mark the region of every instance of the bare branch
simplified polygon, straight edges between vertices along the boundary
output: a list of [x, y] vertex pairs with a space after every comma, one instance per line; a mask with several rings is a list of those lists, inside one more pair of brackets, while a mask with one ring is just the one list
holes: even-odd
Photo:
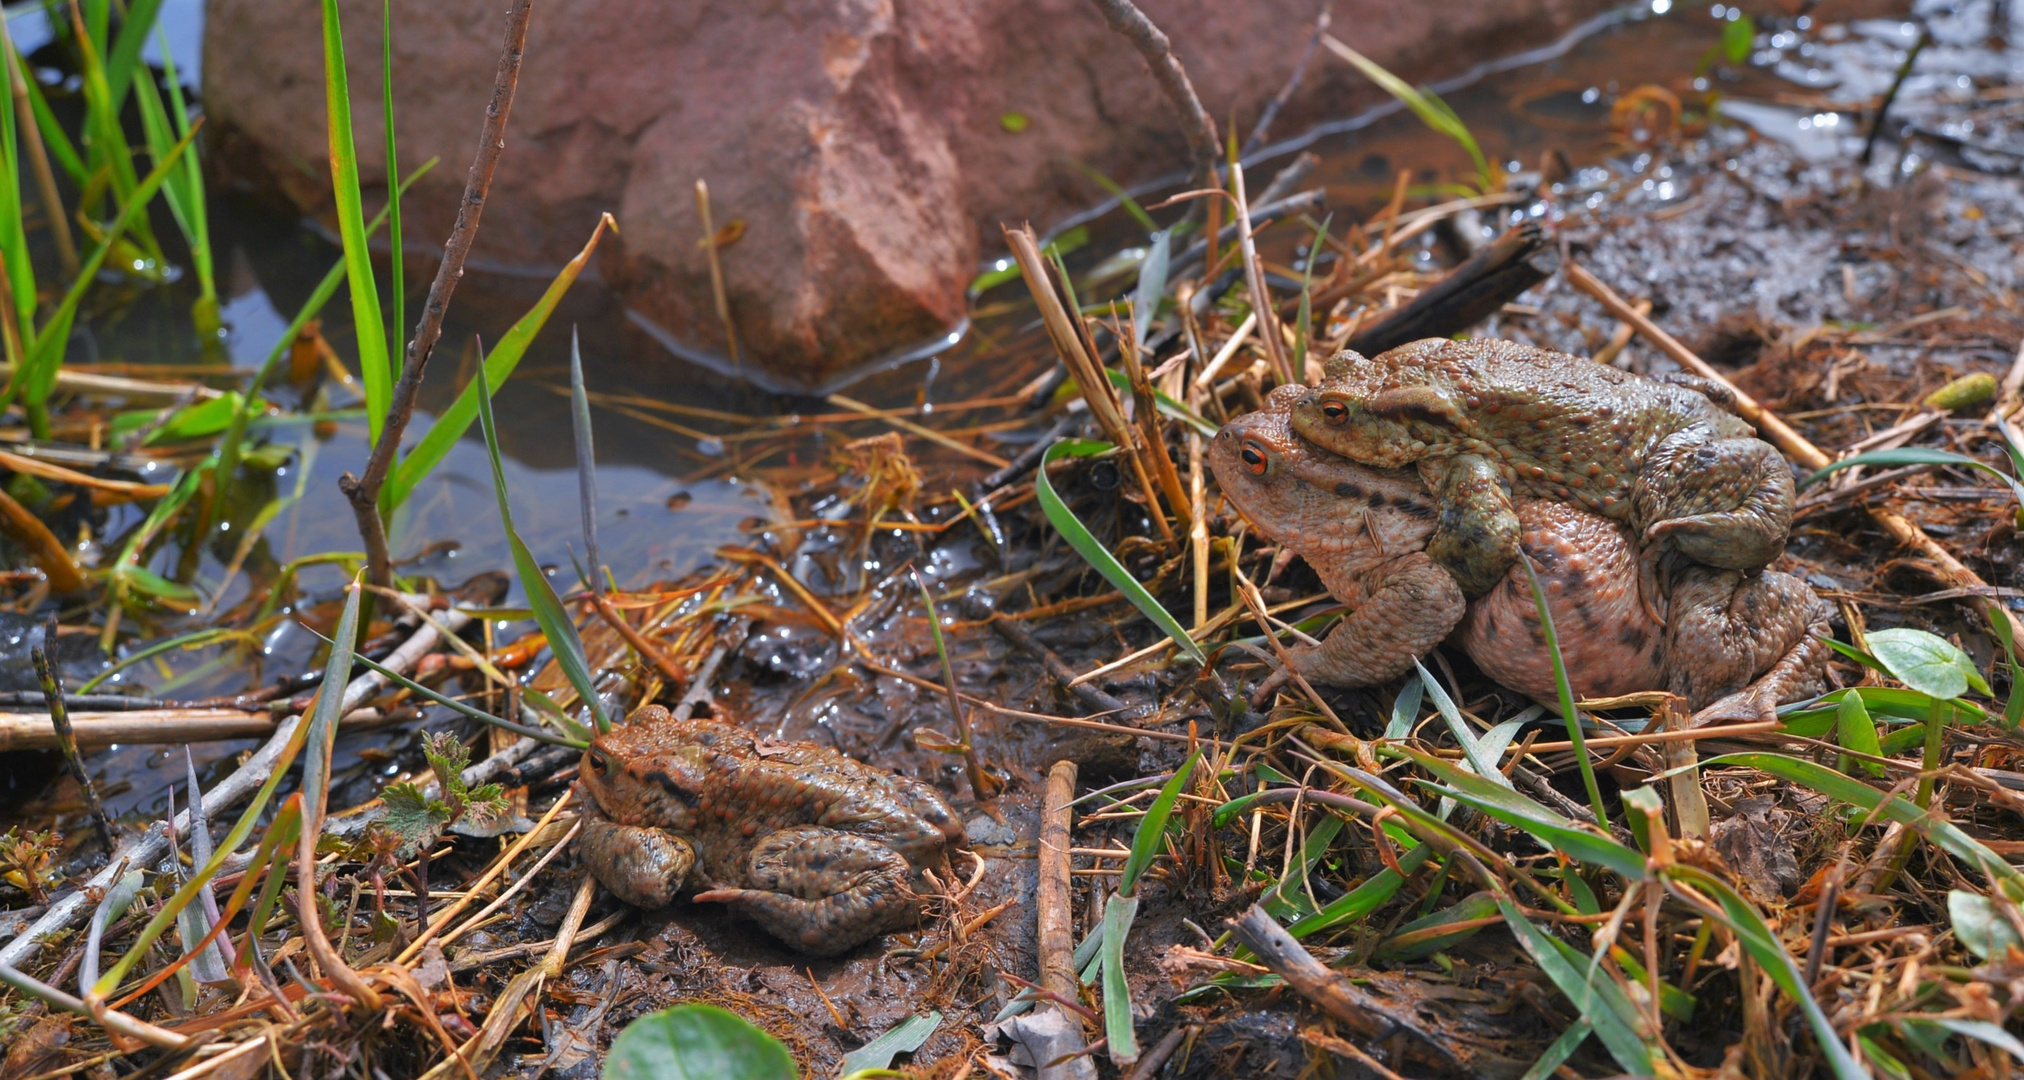
[[1091, 0], [1112, 29], [1128, 39], [1140, 53], [1163, 91], [1179, 115], [1198, 172], [1205, 177], [1213, 177], [1220, 154], [1216, 125], [1201, 103], [1184, 68], [1172, 51], [1169, 39], [1131, 0]]
[[394, 388], [388, 416], [379, 443], [374, 447], [362, 480], [347, 473], [339, 483], [352, 505], [367, 553], [370, 581], [382, 587], [391, 587], [391, 559], [378, 506], [379, 495], [413, 411], [428, 358], [440, 336], [445, 312], [476, 236], [483, 208], [504, 144], [504, 133], [517, 85], [533, 0], [514, 0], [507, 14], [505, 37], [495, 77], [495, 83], [457, 216], [415, 331], [406, 348], [402, 373]]

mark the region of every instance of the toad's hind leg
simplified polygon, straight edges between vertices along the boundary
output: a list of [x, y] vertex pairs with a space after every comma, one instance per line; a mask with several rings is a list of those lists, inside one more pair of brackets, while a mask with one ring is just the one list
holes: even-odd
[[800, 950], [816, 955], [838, 954], [886, 931], [912, 924], [918, 917], [918, 897], [909, 884], [911, 867], [903, 856], [873, 839], [815, 826], [799, 826], [775, 832], [759, 840], [749, 856], [747, 876], [752, 887], [715, 889], [695, 895], [697, 901], [727, 903], [760, 924], [768, 932]]
[[1692, 560], [1714, 567], [1748, 570], [1765, 566], [1782, 554], [1791, 521], [1795, 491], [1791, 468], [1772, 445], [1752, 437], [1719, 438], [1705, 425], [1696, 425], [1666, 438], [1642, 464], [1630, 497], [1646, 543], [1663, 542]]

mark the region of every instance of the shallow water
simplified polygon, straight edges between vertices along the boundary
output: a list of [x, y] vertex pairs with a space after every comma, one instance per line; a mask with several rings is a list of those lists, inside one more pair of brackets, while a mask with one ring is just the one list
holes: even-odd
[[[588, 387], [632, 397], [628, 412], [603, 403], [595, 408], [601, 555], [625, 585], [673, 578], [698, 567], [770, 509], [772, 482], [820, 459], [835, 440], [883, 430], [870, 422], [815, 431], [753, 458], [735, 438], [736, 427], [653, 410], [654, 401], [762, 417], [837, 411], [819, 400], [771, 394], [686, 364], [628, 322], [622, 304], [592, 276], [579, 283], [496, 399], [516, 524], [540, 560], [566, 569], [583, 545], [566, 402], [569, 329], [579, 328]], [[1733, 8], [1669, 6], [1657, 0], [1542, 58], [1443, 91], [1492, 159], [1529, 170], [1550, 150], [1562, 151], [1592, 190], [1662, 204], [1679, 196], [1662, 172], [1650, 174], [1610, 127], [1610, 102], [1647, 81], [1689, 90], [1695, 70], [1719, 40]], [[1748, 69], [1711, 73], [1727, 115], [1810, 156], [1850, 155], [1860, 120], [1829, 101], [1867, 98], [1912, 41], [1898, 19], [1852, 22], [1831, 47], [1790, 21], [1768, 28]], [[231, 363], [247, 370], [262, 363], [297, 306], [340, 253], [322, 228], [225, 194], [211, 207]], [[1454, 182], [1470, 168], [1465, 153], [1400, 110], [1390, 108], [1284, 142], [1252, 167], [1254, 190], [1293, 149], [1313, 149], [1324, 162], [1307, 186], [1325, 184], [1337, 227], [1384, 204], [1401, 164], [1413, 168], [1416, 185]], [[1015, 387], [1052, 362], [1016, 281], [978, 296], [970, 335], [948, 352], [869, 377], [847, 392], [874, 405], [935, 404]], [[509, 565], [483, 448], [474, 429], [414, 497], [396, 532], [396, 555], [435, 551], [410, 569], [448, 583]], [[284, 492], [301, 482], [304, 498], [265, 530], [266, 553], [275, 564], [311, 552], [356, 549], [358, 540], [336, 479], [366, 459], [365, 430], [361, 419], [321, 437], [306, 424], [277, 425], [267, 436], [301, 450], [277, 481]], [[82, 327], [71, 352], [78, 361], [191, 363], [202, 357], [184, 316], [196, 289], [188, 277], [142, 293], [132, 305]], [[471, 273], [458, 289], [423, 397], [423, 411], [444, 407], [469, 371], [472, 335], [496, 338], [532, 301], [546, 282], [529, 277]], [[264, 663], [211, 665], [218, 653], [201, 650], [135, 669], [108, 686], [187, 696], [232, 692], [307, 666], [316, 650], [314, 637], [288, 622], [266, 642]], [[2013, 69], [2019, 52], [1948, 45], [1928, 52], [1939, 63], [1906, 86], [1906, 102], [1945, 92], [1953, 79]], [[181, 765], [150, 749], [104, 754], [101, 771], [133, 782], [119, 807], [159, 806], [160, 783], [147, 770], [158, 766], [179, 780]], [[225, 585], [221, 552], [206, 552], [197, 581], [223, 611], [252, 588], [246, 574]], [[1089, 221], [1096, 238], [1084, 251], [1112, 253], [1133, 241], [1131, 219], [1115, 209]], [[340, 356], [353, 352], [347, 307], [341, 299], [324, 312], [324, 332]], [[435, 265], [427, 252], [411, 252], [407, 269], [411, 319]], [[328, 599], [343, 579], [334, 567], [304, 573], [305, 595]], [[1899, 5], [1827, 5], [1817, 19], [1872, 15]], [[101, 534], [114, 537], [139, 515], [128, 508]], [[161, 622], [163, 632], [203, 624], [199, 617]], [[1094, 255], [1069, 260], [1079, 276], [1094, 268]], [[1085, 295], [1128, 287], [1129, 273]]]

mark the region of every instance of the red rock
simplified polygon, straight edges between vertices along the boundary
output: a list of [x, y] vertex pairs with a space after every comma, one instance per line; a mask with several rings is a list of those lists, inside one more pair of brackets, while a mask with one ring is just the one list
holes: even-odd
[[[964, 318], [966, 285], [1004, 222], [1055, 220], [1099, 197], [1078, 164], [1129, 184], [1177, 171], [1188, 163], [1174, 115], [1131, 46], [1110, 32], [1087, 0], [715, 0], [672, 4], [645, 0], [581, 0], [567, 5], [537, 2], [518, 97], [472, 265], [553, 266], [575, 252], [603, 210], [615, 210], [622, 233], [605, 247], [602, 267], [636, 313], [684, 352], [722, 354], [693, 182], [707, 179], [718, 226], [740, 217], [746, 231], [720, 254], [745, 362], [782, 381], [808, 385], [944, 336]], [[206, 25], [205, 104], [221, 148], [212, 156], [228, 179], [277, 192], [311, 213], [329, 204], [317, 4], [210, 0]], [[443, 159], [405, 204], [410, 237], [440, 238], [448, 231], [493, 78], [504, 5], [396, 0], [394, 65], [402, 163]], [[1439, 4], [1334, 0], [1334, 32], [1403, 76], [1424, 80], [1549, 40], [1611, 0], [1452, 0]], [[1315, 0], [1141, 0], [1170, 37], [1210, 114], [1249, 124], [1284, 83], [1313, 23]], [[359, 154], [367, 184], [383, 184], [378, 2], [343, 0]], [[1318, 56], [1278, 133], [1374, 104], [1381, 94], [1338, 61]]]

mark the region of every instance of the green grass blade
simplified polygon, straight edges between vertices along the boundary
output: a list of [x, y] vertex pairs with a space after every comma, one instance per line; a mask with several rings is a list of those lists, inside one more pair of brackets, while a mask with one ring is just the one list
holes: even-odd
[[1477, 776], [1435, 756], [1402, 746], [1383, 749], [1384, 755], [1407, 757], [1440, 779], [1445, 786], [1430, 784], [1442, 793], [1509, 824], [1580, 861], [1603, 866], [1633, 881], [1644, 877], [1646, 860], [1643, 854], [1562, 815], [1512, 789]]
[[[449, 708], [471, 719], [547, 744], [583, 749], [589, 746], [588, 742], [558, 736], [553, 733], [506, 720], [478, 709], [465, 702], [446, 696], [378, 663], [363, 655], [355, 655], [355, 663], [381, 675], [397, 685], [436, 704]], [[312, 630], [311, 634], [328, 643], [332, 640]]]
[[1519, 943], [1567, 999], [1574, 1004], [1619, 1065], [1634, 1076], [1653, 1076], [1656, 1070], [1651, 1047], [1641, 1035], [1636, 1008], [1608, 976], [1595, 968], [1588, 957], [1539, 929], [1511, 899], [1499, 897], [1498, 906]]
[[1584, 1021], [1578, 1021], [1561, 1034], [1518, 1080], [1545, 1080], [1557, 1074], [1560, 1067], [1593, 1032], [1592, 1025]]
[[130, 86], [147, 79], [136, 80], [136, 73], [142, 71], [141, 54], [146, 36], [155, 28], [163, 0], [134, 0], [126, 8], [119, 32], [106, 55], [105, 73], [110, 103], [115, 112], [122, 108]]
[[1307, 356], [1311, 345], [1312, 331], [1312, 279], [1313, 269], [1327, 235], [1333, 217], [1329, 214], [1316, 230], [1314, 239], [1308, 250], [1304, 264], [1296, 328], [1296, 336], [1292, 370], [1297, 378], [1305, 378]]
[[[199, 281], [199, 309], [210, 308], [214, 323], [217, 300], [209, 240], [208, 221], [200, 163], [197, 153], [186, 152], [178, 167], [166, 178], [162, 186], [163, 197], [191, 253], [192, 270]], [[136, 80], [134, 95], [146, 142], [151, 154], [159, 160], [179, 135], [189, 132], [187, 120], [178, 127], [174, 125], [152, 77]], [[174, 76], [173, 61], [168, 56], [164, 40], [161, 44], [171, 80]]]
[[[1391, 900], [1405, 883], [1408, 877], [1386, 867], [1343, 896], [1336, 899], [1315, 912], [1287, 926], [1288, 933], [1297, 938], [1301, 938], [1365, 918]], [[1426, 863], [1433, 853], [1429, 845], [1419, 844], [1398, 857], [1399, 869], [1409, 876]]]
[[[119, 237], [141, 217], [147, 204], [191, 143], [194, 133], [179, 140], [148, 174], [125, 203], [100, 244], [84, 262], [77, 277], [58, 306], [37, 334], [35, 344], [0, 398], [0, 408], [13, 401], [18, 394], [31, 408], [31, 418], [40, 412], [53, 389], [77, 309]], [[48, 423], [45, 413], [41, 423]]]
[[[1676, 864], [1667, 870], [1668, 882], [1676, 887], [1683, 882], [1702, 894], [1712, 895], [1719, 907], [1705, 913], [1726, 925], [1744, 948], [1787, 997], [1798, 1004], [1815, 1036], [1816, 1042], [1838, 1080], [1870, 1080], [1870, 1073], [1855, 1060], [1813, 995], [1776, 932], [1769, 927], [1754, 907], [1728, 884], [1713, 875], [1687, 864]], [[1705, 900], [1689, 895], [1681, 896], [1694, 907], [1706, 909]]]
[[1083, 173], [1114, 197], [1118, 199], [1123, 209], [1140, 225], [1149, 232], [1159, 232], [1159, 226], [1146, 210], [1118, 183], [1102, 173], [1085, 165], [1079, 167]]
[[1136, 827], [1130, 853], [1125, 861], [1119, 880], [1118, 890], [1121, 895], [1134, 895], [1138, 882], [1155, 857], [1164, 849], [1166, 823], [1199, 759], [1199, 751], [1194, 751], [1164, 786]]
[[[75, 145], [49, 105], [40, 85], [33, 77], [23, 80], [37, 127], [49, 155], [68, 175], [75, 186], [82, 188], [86, 186], [90, 174]], [[31, 70], [26, 59], [15, 48], [14, 53], [16, 69], [25, 73]]]
[[550, 649], [578, 697], [591, 714], [596, 731], [603, 735], [611, 726], [595, 689], [595, 683], [575, 624], [542, 569], [515, 530], [510, 517], [510, 503], [490, 400], [486, 366], [481, 360], [475, 385], [479, 386], [478, 409], [491, 468], [500, 515], [515, 567], [536, 621], [544, 633]]
[[[587, 588], [601, 592], [603, 576], [596, 525], [597, 496], [592, 422], [583, 378], [579, 336], [576, 327], [571, 328], [571, 412], [579, 486], [580, 513], [589, 563]], [[935, 627], [939, 638], [939, 623]]]
[[1510, 787], [1510, 781], [1504, 777], [1495, 759], [1486, 754], [1477, 737], [1462, 718], [1456, 705], [1434, 677], [1416, 658], [1414, 663], [1422, 685], [1461, 746], [1465, 756], [1479, 776]]
[[1453, 140], [1468, 153], [1477, 170], [1480, 183], [1486, 192], [1493, 174], [1490, 166], [1474, 137], [1450, 106], [1430, 90], [1413, 86], [1362, 54], [1331, 36], [1324, 36], [1323, 42], [1329, 49], [1402, 103], [1429, 128]]
[[[383, 511], [388, 513], [404, 504], [413, 491], [445, 457], [478, 415], [479, 380], [466, 385], [448, 409], [437, 417], [415, 447], [390, 473], [383, 500]], [[586, 266], [607, 226], [616, 231], [615, 221], [607, 214], [601, 217], [585, 247], [561, 271], [532, 308], [501, 337], [485, 360], [487, 381], [493, 388], [501, 385], [509, 378], [561, 299]]]
[[1036, 475], [1036, 497], [1045, 515], [1074, 550], [1141, 612], [1172, 639], [1181, 653], [1199, 664], [1207, 664], [1204, 653], [1177, 621], [1116, 559], [1106, 547], [1096, 540], [1056, 493], [1047, 474], [1047, 466], [1058, 458], [1091, 456], [1112, 449], [1112, 444], [1100, 441], [1064, 439], [1046, 451]]
[[[1194, 428], [1205, 437], [1213, 437], [1219, 429], [1217, 425], [1207, 420], [1182, 403], [1155, 388], [1154, 393], [1156, 410], [1163, 416], [1181, 421]], [[1105, 373], [1114, 386], [1129, 394], [1132, 389], [1129, 377], [1124, 371], [1106, 368]]]
[[347, 267], [357, 350], [368, 415], [369, 440], [376, 447], [389, 411], [393, 378], [384, 321], [365, 230], [343, 41], [337, 0], [323, 0], [323, 35], [329, 160], [332, 174], [335, 211]]
[[[1875, 722], [1866, 709], [1859, 694], [1844, 697], [1837, 709], [1836, 724], [1839, 745], [1853, 752], [1871, 757], [1881, 757], [1882, 752]], [[1844, 755], [1837, 765], [1841, 772], [1850, 773], [1857, 765], [1874, 776], [1881, 777], [1885, 771], [1883, 766], [1872, 761], [1856, 759]]]
[[[199, 332], [210, 343], [222, 332], [201, 160], [194, 151], [185, 157], [182, 170], [186, 177], [185, 187], [189, 193], [183, 202], [192, 221], [187, 228], [194, 269], [199, 279], [200, 296], [193, 309], [193, 319]], [[158, 33], [158, 45], [164, 61], [164, 81], [168, 88], [177, 137], [188, 134], [193, 127], [176, 66], [165, 36]]]
[[[104, 54], [104, 35], [102, 29], [96, 33], [73, 33], [72, 39], [77, 48], [83, 94], [87, 110], [83, 128], [88, 158], [88, 172], [96, 174], [101, 168], [109, 169], [110, 187], [117, 200], [123, 203], [130, 200], [139, 183], [131, 152], [119, 117], [120, 107], [113, 99], [102, 61]], [[136, 243], [148, 258], [159, 264], [162, 257], [147, 220], [143, 217], [130, 226]], [[73, 27], [76, 28], [76, 14], [73, 10]]]
[[1553, 668], [1558, 701], [1595, 819], [1598, 825], [1606, 826], [1609, 819], [1586, 747], [1578, 710], [1575, 703], [1552, 616], [1530, 556], [1520, 553], [1519, 564], [1525, 569]]
[[2017, 479], [1974, 457], [1940, 449], [1914, 446], [1878, 450], [1856, 455], [1834, 462], [1804, 478], [1798, 486], [1803, 490], [1831, 474], [1853, 467], [1886, 467], [1924, 465], [1950, 465], [1976, 469], [2004, 482], [2020, 501], [2024, 503], [2024, 487]]
[[14, 337], [18, 337], [23, 350], [33, 345], [36, 289], [24, 223], [20, 178], [24, 173], [21, 163], [15, 110], [12, 106], [12, 65], [0, 56], [0, 274], [5, 276], [14, 309], [0, 314], [15, 322], [17, 333], [7, 339], [7, 361], [18, 366], [24, 359], [14, 351]]
[[76, 689], [75, 694], [89, 694], [107, 679], [129, 666], [168, 652], [192, 650], [217, 641], [235, 639], [251, 643], [260, 640], [248, 631], [226, 627], [211, 627], [165, 639], [117, 659], [102, 671]]
[[1105, 1030], [1110, 1054], [1114, 1062], [1123, 1065], [1135, 1061], [1138, 1055], [1129, 984], [1124, 971], [1122, 952], [1138, 907], [1138, 898], [1113, 893], [1108, 899], [1099, 933], [1101, 937], [1101, 984]]
[[1392, 741], [1400, 741], [1409, 737], [1417, 720], [1423, 697], [1425, 683], [1420, 680], [1409, 680], [1404, 683], [1393, 705], [1392, 712], [1383, 737]]
[[[397, 186], [391, 193], [386, 207], [390, 253], [390, 286], [389, 299], [392, 306], [389, 347], [391, 357], [404, 357], [404, 343], [407, 331], [405, 320], [404, 243], [400, 207], [402, 191]], [[393, 59], [391, 45], [392, 31], [391, 0], [383, 0], [382, 25], [382, 97], [385, 144], [385, 174], [390, 178], [399, 176], [392, 80]]]

